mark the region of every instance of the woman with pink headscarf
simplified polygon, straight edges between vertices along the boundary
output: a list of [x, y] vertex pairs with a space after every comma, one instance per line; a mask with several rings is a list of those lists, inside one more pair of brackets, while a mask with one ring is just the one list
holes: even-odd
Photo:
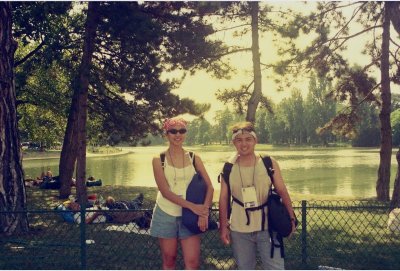
[[[198, 223], [200, 230], [205, 231], [208, 227], [208, 217], [214, 190], [201, 158], [196, 153], [192, 157], [188, 151], [183, 148], [183, 144], [186, 136], [187, 128], [187, 123], [183, 118], [177, 117], [166, 119], [163, 125], [164, 134], [169, 144], [167, 150], [160, 155], [153, 158], [153, 170], [156, 182], [159, 190], [153, 214], [150, 230], [150, 234], [155, 237], [159, 238], [163, 264], [162, 269], [175, 269], [177, 254], [178, 241], [180, 241], [184, 259], [185, 269], [198, 269], [200, 262], [200, 235], [192, 232], [182, 224], [182, 208], [187, 208], [199, 216]], [[203, 204], [195, 204], [186, 200], [186, 190], [196, 171], [203, 177], [207, 186], [207, 193]], [[161, 156], [166, 157], [162, 163]]]

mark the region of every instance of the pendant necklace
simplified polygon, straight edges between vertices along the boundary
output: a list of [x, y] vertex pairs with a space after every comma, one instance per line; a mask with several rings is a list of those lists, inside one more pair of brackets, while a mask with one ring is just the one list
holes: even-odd
[[[257, 159], [255, 155], [254, 157], [255, 157], [253, 169], [253, 178], [252, 185], [254, 185], [255, 170], [256, 164]], [[238, 162], [238, 166], [239, 170], [240, 178], [242, 186], [243, 189], [244, 186], [241, 172], [240, 164], [240, 160]], [[240, 157], [238, 158], [240, 159]]]
[[[170, 149], [168, 149], [168, 153], [170, 157], [172, 165], [174, 169], [174, 185], [175, 187], [177, 183], [176, 181], [177, 177], [176, 168], [174, 164], [173, 159], [170, 152]], [[183, 166], [183, 170], [184, 180], [185, 178], [185, 174], [184, 159], [184, 149], [182, 155]]]

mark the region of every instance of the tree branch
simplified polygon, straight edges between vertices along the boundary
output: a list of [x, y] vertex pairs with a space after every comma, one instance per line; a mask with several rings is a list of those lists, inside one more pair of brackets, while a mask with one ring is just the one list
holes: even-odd
[[351, 17], [341, 29], [336, 33], [331, 41], [333, 42], [343, 31], [344, 33], [344, 30], [353, 20], [356, 16], [357, 14], [365, 4], [364, 2], [362, 5], [357, 7], [357, 8], [353, 13]]
[[395, 46], [400, 47], [400, 44], [396, 43], [391, 37], [390, 40], [394, 45], [397, 45]]
[[246, 24], [244, 24], [230, 27], [226, 28], [218, 29], [213, 32], [214, 33], [220, 32], [222, 31], [226, 31], [242, 27], [246, 26], [250, 26], [252, 24], [248, 23]]
[[228, 55], [240, 52], [251, 51], [251, 48], [243, 48], [241, 49], [237, 49], [223, 53], [220, 54], [207, 56], [207, 58], [218, 58]]
[[31, 57], [37, 53], [45, 44], [45, 43], [44, 39], [34, 50], [29, 53], [24, 57], [20, 60], [15, 62], [14, 65], [14, 67], [16, 67], [20, 65], [26, 61]]
[[[316, 19], [316, 17], [322, 17], [320, 16], [324, 17], [325, 15], [326, 14], [334, 10], [347, 7], [355, 5], [357, 5], [361, 2], [350, 2], [352, 3], [340, 6], [336, 6], [329, 9], [325, 10], [322, 12], [315, 15], [311, 16], [311, 19]], [[326, 3], [325, 5], [327, 5]]]

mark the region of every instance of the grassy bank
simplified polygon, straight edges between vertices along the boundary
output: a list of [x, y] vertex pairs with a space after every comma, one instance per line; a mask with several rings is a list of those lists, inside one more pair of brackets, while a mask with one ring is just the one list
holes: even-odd
[[[93, 187], [88, 187], [88, 194], [96, 194], [105, 198], [108, 196], [112, 196], [116, 199], [121, 200], [130, 200], [136, 197], [140, 193], [144, 193], [144, 203], [145, 207], [154, 206], [155, 198], [156, 200], [157, 189], [153, 187], [135, 187], [113, 186], [97, 186]], [[59, 190], [54, 190], [40, 189], [37, 187], [27, 187], [27, 199], [28, 209], [52, 209], [57, 206], [65, 200], [59, 199]], [[73, 186], [72, 191], [72, 195], [76, 195], [76, 190]]]

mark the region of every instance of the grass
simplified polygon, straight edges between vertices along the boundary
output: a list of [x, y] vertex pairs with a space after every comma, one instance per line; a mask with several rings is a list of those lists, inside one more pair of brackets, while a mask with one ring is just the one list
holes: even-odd
[[[307, 201], [307, 210], [303, 213], [300, 201], [294, 201], [295, 209], [300, 222], [299, 228], [293, 237], [285, 241], [287, 269], [316, 269], [321, 265], [349, 269], [400, 269], [400, 263], [400, 234], [388, 232], [386, 227], [387, 217], [387, 208], [372, 201], [329, 201], [325, 199], [320, 201]], [[0, 269], [81, 269], [81, 245], [80, 238], [82, 231], [81, 225], [65, 223], [53, 208], [63, 201], [58, 199], [58, 190], [43, 190], [36, 188], [27, 188], [30, 225], [32, 230], [27, 234], [11, 237], [0, 237]], [[87, 269], [159, 269], [161, 265], [160, 255], [157, 240], [149, 236], [123, 232], [107, 231], [108, 223], [85, 225], [85, 240], [95, 240], [95, 244], [87, 245], [86, 255]], [[202, 269], [236, 269], [231, 250], [221, 244], [217, 231], [210, 231], [202, 236]], [[153, 208], [157, 188], [139, 187], [103, 186], [105, 187], [89, 187], [88, 192], [104, 196], [111, 195], [119, 199], [131, 199], [139, 193], [144, 193], [145, 207]], [[178, 268], [183, 269], [182, 255], [178, 254]], [[305, 213], [306, 228], [301, 227]], [[212, 214], [217, 220], [217, 212]], [[32, 210], [48, 210], [34, 212]], [[259, 260], [256, 267], [260, 267]]]

